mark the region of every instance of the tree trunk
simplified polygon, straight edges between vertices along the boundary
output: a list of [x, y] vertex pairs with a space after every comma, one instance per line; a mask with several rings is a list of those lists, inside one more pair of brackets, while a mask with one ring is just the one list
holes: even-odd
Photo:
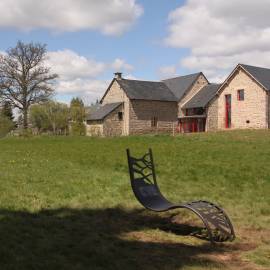
[[25, 108], [23, 110], [23, 128], [25, 131], [28, 127], [28, 110], [29, 109]]
[[53, 134], [56, 135], [56, 125], [54, 121], [53, 124]]

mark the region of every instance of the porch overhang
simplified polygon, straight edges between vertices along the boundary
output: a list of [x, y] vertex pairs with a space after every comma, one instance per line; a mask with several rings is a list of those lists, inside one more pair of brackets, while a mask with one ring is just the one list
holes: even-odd
[[178, 117], [178, 119], [195, 119], [202, 118], [206, 118], [206, 115], [204, 114], [202, 115], [197, 115], [183, 116]]

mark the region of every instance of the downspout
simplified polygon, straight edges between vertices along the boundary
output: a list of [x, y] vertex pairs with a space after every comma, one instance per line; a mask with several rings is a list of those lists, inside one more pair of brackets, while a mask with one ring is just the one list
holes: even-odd
[[267, 126], [269, 130], [270, 127], [270, 122], [269, 124], [270, 116], [270, 106], [269, 108], [270, 102], [270, 98], [269, 91], [265, 92], [267, 93], [267, 98], [268, 96], [267, 101], [267, 113], [268, 111], [267, 116]]

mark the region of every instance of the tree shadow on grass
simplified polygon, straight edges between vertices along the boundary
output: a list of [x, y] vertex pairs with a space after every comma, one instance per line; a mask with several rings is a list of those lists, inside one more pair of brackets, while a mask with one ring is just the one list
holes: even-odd
[[[64, 209], [45, 210], [35, 213], [30, 213], [26, 211], [18, 211], [0, 210], [0, 269], [18, 269], [22, 270], [39, 269], [77, 269], [89, 269], [93, 270], [100, 269], [119, 269], [123, 270], [130, 269], [180, 269], [187, 265], [198, 266], [198, 269], [216, 266], [216, 262], [208, 258], [206, 254], [226, 251], [226, 245], [213, 246], [208, 242], [195, 246], [169, 241], [158, 241], [154, 238], [136, 239], [122, 236], [134, 232], [144, 232], [149, 229], [167, 228], [168, 220], [157, 215], [151, 215], [142, 210], [126, 210], [121, 208], [101, 209], [76, 209], [62, 208]], [[184, 235], [193, 230], [185, 226]]]

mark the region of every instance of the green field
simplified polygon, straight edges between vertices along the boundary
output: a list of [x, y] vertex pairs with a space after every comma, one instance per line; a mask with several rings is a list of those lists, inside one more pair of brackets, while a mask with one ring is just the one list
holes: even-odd
[[[151, 136], [112, 138], [62, 137], [8, 138], [0, 140], [0, 269], [28, 270], [33, 269], [122, 269], [249, 269], [269, 269], [270, 265], [270, 131], [236, 131], [222, 133], [196, 134], [172, 137], [168, 136]], [[137, 156], [143, 154], [149, 146], [153, 149], [159, 185], [164, 194], [171, 200], [177, 202], [200, 199], [216, 202], [224, 208], [230, 216], [235, 227], [237, 238], [234, 242], [214, 245], [189, 235], [191, 226], [198, 225], [196, 216], [185, 210], [177, 210], [160, 214], [150, 212], [142, 208], [135, 199], [130, 188], [125, 149], [129, 147]]]

